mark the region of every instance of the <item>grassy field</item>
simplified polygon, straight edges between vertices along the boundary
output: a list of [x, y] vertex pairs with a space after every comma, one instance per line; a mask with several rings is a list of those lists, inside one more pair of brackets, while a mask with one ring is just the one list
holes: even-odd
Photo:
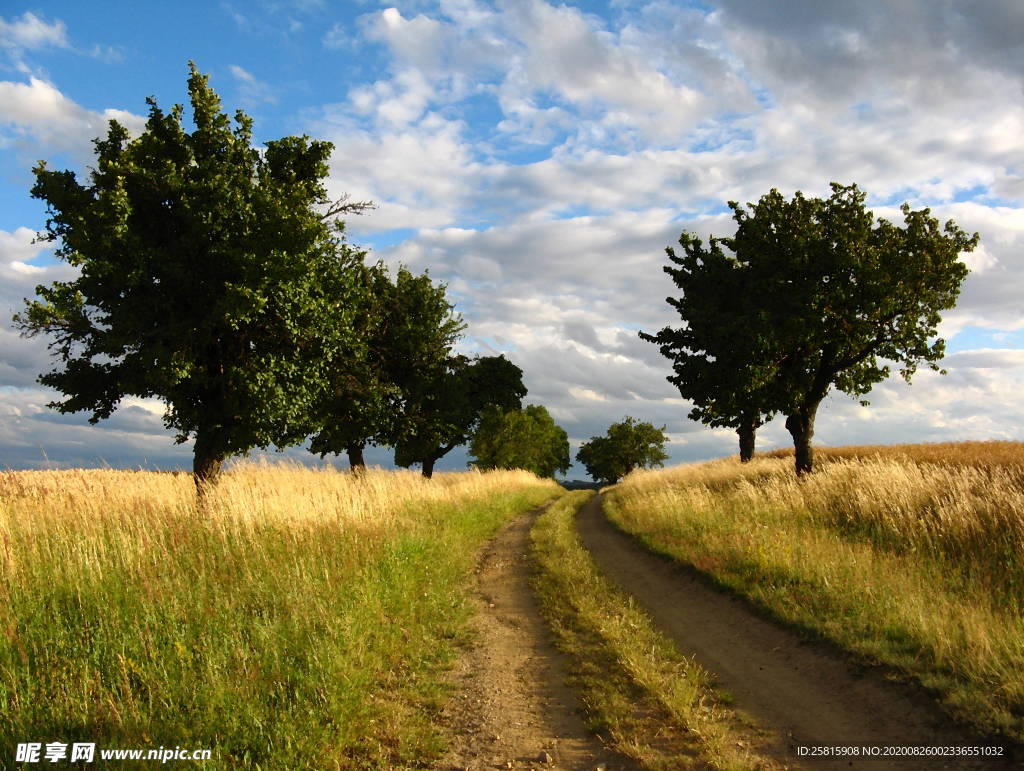
[[[835, 447], [818, 447], [814, 449], [816, 462], [827, 463], [838, 460], [854, 460], [883, 459], [907, 461], [916, 463], [955, 466], [970, 466], [986, 469], [997, 467], [1024, 467], [1024, 442], [994, 441], [977, 441], [858, 446], [854, 445]], [[761, 454], [759, 458], [794, 458], [794, 449], [788, 448]]]
[[295, 466], [248, 464], [227, 473], [203, 515], [196, 512], [194, 486], [189, 475], [105, 470], [0, 473], [0, 637], [0, 751], [8, 763], [18, 742], [96, 742], [99, 748], [210, 748], [213, 758], [203, 768], [381, 768], [425, 762], [442, 748], [434, 718], [446, 692], [439, 675], [452, 658], [468, 614], [463, 585], [477, 548], [508, 518], [562, 492], [556, 485], [523, 472], [437, 474], [429, 482], [413, 472], [369, 472], [363, 477]]
[[571, 657], [570, 683], [584, 709], [589, 728], [605, 735], [612, 746], [650, 769], [709, 768], [734, 771], [773, 767], [752, 752], [744, 729], [713, 688], [701, 667], [678, 653], [671, 641], [655, 630], [646, 614], [626, 595], [604, 578], [580, 541], [575, 528], [575, 513], [595, 492], [573, 492], [541, 514], [531, 533], [532, 552], [537, 568], [535, 587], [545, 616], [554, 633], [558, 647]]
[[[662, 471], [634, 473], [607, 495], [606, 508], [613, 522], [652, 549], [690, 565], [745, 596], [777, 618], [830, 641], [868, 661], [885, 664], [935, 690], [950, 713], [984, 731], [1024, 740], [1024, 466], [1020, 443], [969, 443], [962, 445], [934, 445], [816, 451], [818, 466], [814, 474], [798, 481], [788, 457], [761, 457], [744, 466], [732, 459]], [[993, 463], [984, 463], [985, 448], [993, 449]]]

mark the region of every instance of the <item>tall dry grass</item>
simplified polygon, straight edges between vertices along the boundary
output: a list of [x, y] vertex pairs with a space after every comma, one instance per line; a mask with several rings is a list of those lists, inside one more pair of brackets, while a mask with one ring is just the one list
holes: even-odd
[[[826, 463], [836, 460], [858, 460], [877, 459], [904, 460], [919, 463], [959, 466], [972, 466], [985, 469], [997, 467], [1024, 467], [1024, 442], [995, 440], [985, 441], [974, 441], [881, 445], [855, 445], [835, 447], [815, 447], [815, 461]], [[795, 451], [790, 448], [764, 453], [761, 457], [770, 458], [793, 457]]]
[[196, 510], [194, 485], [189, 475], [101, 470], [0, 473], [0, 631], [0, 745], [31, 741], [95, 741], [104, 747], [198, 746], [212, 748], [215, 768], [329, 768], [388, 767], [431, 757], [440, 749], [440, 734], [432, 718], [443, 695], [437, 673], [450, 657], [467, 615], [462, 586], [476, 548], [508, 517], [558, 493], [558, 486], [523, 472], [437, 474], [430, 482], [416, 473], [372, 471], [358, 478], [329, 469], [250, 463], [226, 473], [202, 512]]
[[[938, 690], [952, 713], [984, 729], [1024, 738], [1024, 625], [1021, 600], [1024, 583], [1024, 469], [1011, 463], [978, 466], [974, 447], [959, 456], [970, 462], [923, 462], [906, 454], [875, 453], [864, 459], [829, 458], [814, 474], [797, 480], [787, 458], [762, 458], [744, 465], [732, 459], [656, 472], [636, 472], [610, 492], [608, 507], [614, 521], [652, 548], [698, 568], [786, 621], [830, 640], [868, 659], [892, 665]], [[959, 457], [948, 449], [937, 455]]]

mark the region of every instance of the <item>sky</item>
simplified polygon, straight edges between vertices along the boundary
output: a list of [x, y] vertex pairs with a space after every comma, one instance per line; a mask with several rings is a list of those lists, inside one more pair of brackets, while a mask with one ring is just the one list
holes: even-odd
[[[876, 215], [900, 223], [903, 201], [982, 236], [979, 249], [961, 257], [971, 270], [956, 308], [944, 314], [939, 334], [947, 340], [946, 375], [921, 370], [909, 386], [896, 376], [874, 388], [867, 407], [834, 391], [819, 410], [815, 441], [825, 445], [1024, 438], [1024, 255], [1024, 5], [1013, 0], [775, 0], [716, 0], [700, 3], [629, 0], [560, 5], [537, 0], [468, 0], [122, 3], [7, 1], [0, 9], [0, 468], [89, 466], [191, 468], [191, 444], [177, 445], [162, 423], [162, 403], [128, 397], [110, 419], [89, 426], [87, 413], [63, 416], [45, 406], [60, 396], [37, 385], [36, 377], [54, 367], [43, 338], [22, 339], [9, 321], [39, 284], [73, 278], [75, 270], [53, 258], [52, 244], [32, 242], [46, 220], [45, 205], [29, 196], [37, 160], [86, 174], [93, 143], [113, 117], [137, 134], [143, 129], [149, 95], [164, 109], [187, 100], [188, 61], [195, 61], [232, 115], [239, 108], [253, 117], [256, 143], [300, 133], [334, 142], [328, 189], [377, 203], [375, 212], [348, 221], [350, 239], [376, 258], [443, 280], [467, 325], [463, 352], [506, 356], [523, 369], [529, 403], [544, 404], [570, 437], [573, 448], [627, 415], [668, 427], [670, 464], [734, 454], [737, 435], [688, 421], [689, 406], [666, 380], [670, 364], [636, 334], [680, 323], [664, 298], [674, 295], [664, 250], [685, 231], [728, 236], [734, 229], [727, 202], [752, 202], [771, 189], [827, 197], [830, 182], [858, 183]], [[779, 418], [759, 431], [758, 450], [792, 444]], [[438, 468], [465, 468], [466, 453], [457, 449]], [[391, 453], [376, 448], [367, 460], [389, 466]], [[316, 461], [300, 447], [286, 455]], [[586, 476], [577, 463], [568, 477]]]

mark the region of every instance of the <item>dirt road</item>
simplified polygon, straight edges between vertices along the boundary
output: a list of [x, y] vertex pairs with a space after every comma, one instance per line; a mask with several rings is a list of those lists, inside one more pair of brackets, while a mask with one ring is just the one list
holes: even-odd
[[[855, 672], [841, 657], [757, 616], [746, 604], [722, 593], [646, 551], [606, 522], [598, 495], [579, 512], [578, 527], [584, 544], [607, 575], [630, 593], [649, 611], [656, 624], [674, 640], [682, 653], [692, 656], [717, 677], [717, 683], [735, 698], [734, 708], [778, 732], [775, 758], [792, 764], [797, 746], [815, 744], [915, 744], [929, 746], [975, 743], [971, 736], [951, 726], [928, 695], [886, 680], [879, 671]], [[874, 770], [906, 768], [918, 771], [945, 768], [996, 770], [1010, 765], [991, 761], [956, 762], [924, 760], [899, 762], [877, 761], [851, 763]], [[850, 768], [850, 761], [806, 763], [807, 768]]]
[[631, 760], [606, 749], [598, 738], [588, 733], [565, 681], [563, 656], [553, 647], [530, 587], [526, 557], [529, 545], [528, 535], [539, 510], [507, 524], [485, 549], [476, 571], [478, 615], [474, 620], [478, 636], [452, 673], [459, 690], [444, 715], [455, 736], [452, 748], [437, 767], [443, 769], [549, 768], [576, 771], [595, 771], [602, 763], [608, 771], [637, 771]]

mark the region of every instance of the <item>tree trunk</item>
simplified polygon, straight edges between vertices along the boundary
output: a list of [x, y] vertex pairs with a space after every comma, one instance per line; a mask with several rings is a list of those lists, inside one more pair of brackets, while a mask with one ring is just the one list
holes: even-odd
[[756, 430], [757, 426], [753, 420], [745, 420], [737, 430], [739, 438], [740, 460], [743, 463], [749, 462], [753, 458], [755, 450]]
[[428, 479], [432, 477], [433, 470], [435, 462], [443, 457], [455, 447], [465, 443], [467, 437], [461, 436], [447, 445], [436, 448], [430, 458], [423, 461], [422, 467], [423, 471], [423, 476]]
[[810, 405], [801, 406], [794, 414], [787, 417], [786, 426], [793, 438], [796, 458], [796, 471], [798, 477], [813, 472], [813, 454], [812, 441], [814, 430], [814, 421], [820, 400]]
[[355, 475], [361, 475], [365, 470], [365, 465], [363, 453], [365, 444], [360, 443], [351, 445], [347, 448], [347, 452], [349, 460], [351, 472]]
[[214, 487], [221, 472], [225, 455], [223, 451], [216, 446], [216, 441], [210, 436], [208, 432], [198, 431], [195, 439], [193, 471], [200, 508], [204, 505], [208, 492]]

